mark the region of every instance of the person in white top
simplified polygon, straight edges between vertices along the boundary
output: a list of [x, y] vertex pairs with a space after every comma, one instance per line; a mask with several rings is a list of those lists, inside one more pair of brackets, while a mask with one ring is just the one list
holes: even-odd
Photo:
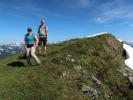
[[38, 34], [39, 42], [38, 44], [39, 48], [39, 53], [40, 55], [42, 51], [41, 48], [42, 44], [44, 48], [44, 52], [45, 54], [47, 50], [46, 43], [47, 45], [48, 33], [48, 29], [45, 24], [44, 20], [41, 20], [38, 30]]

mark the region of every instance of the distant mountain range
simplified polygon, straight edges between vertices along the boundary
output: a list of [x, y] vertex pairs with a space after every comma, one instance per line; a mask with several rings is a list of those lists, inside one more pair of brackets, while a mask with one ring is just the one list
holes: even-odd
[[133, 48], [133, 42], [127, 42], [127, 44], [131, 45]]
[[21, 51], [21, 49], [23, 45], [23, 44], [14, 43], [12, 44], [4, 44], [0, 45], [0, 57], [4, 57], [10, 55], [15, 54]]

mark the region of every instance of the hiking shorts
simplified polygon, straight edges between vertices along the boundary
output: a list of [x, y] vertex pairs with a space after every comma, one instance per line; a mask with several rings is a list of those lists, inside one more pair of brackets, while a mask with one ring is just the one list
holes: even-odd
[[44, 37], [39, 37], [39, 41], [38, 45], [41, 46], [41, 45], [46, 46], [47, 42], [47, 39]]
[[34, 44], [29, 44], [25, 46], [28, 48], [30, 48], [34, 46]]

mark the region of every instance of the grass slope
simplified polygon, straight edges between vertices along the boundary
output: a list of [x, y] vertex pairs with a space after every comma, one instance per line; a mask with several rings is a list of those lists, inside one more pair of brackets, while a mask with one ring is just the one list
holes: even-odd
[[[90, 94], [84, 94], [82, 91], [82, 86], [87, 85], [95, 89], [100, 92], [99, 100], [108, 100], [110, 99], [106, 96], [111, 93], [114, 100], [132, 100], [133, 96], [133, 91], [129, 89], [126, 83], [127, 79], [120, 74], [117, 70], [121, 68], [121, 67], [125, 67], [124, 60], [122, 56], [123, 51], [122, 46], [120, 42], [116, 40], [114, 36], [107, 34], [109, 35], [102, 35], [91, 38], [75, 39], [67, 41], [57, 44], [49, 45], [47, 54], [38, 57], [42, 60], [43, 65], [37, 66], [33, 61], [34, 66], [30, 67], [26, 67], [26, 60], [18, 59], [20, 55], [14, 55], [6, 58], [0, 59], [0, 100], [91, 100], [92, 98]], [[93, 75], [102, 82], [102, 85], [98, 86], [87, 77], [90, 76]]]

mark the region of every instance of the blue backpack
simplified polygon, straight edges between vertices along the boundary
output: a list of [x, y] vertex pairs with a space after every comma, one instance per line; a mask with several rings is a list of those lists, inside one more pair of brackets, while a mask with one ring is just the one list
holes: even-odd
[[32, 35], [26, 34], [25, 37], [26, 45], [31, 45], [35, 44], [35, 37], [32, 33]]

